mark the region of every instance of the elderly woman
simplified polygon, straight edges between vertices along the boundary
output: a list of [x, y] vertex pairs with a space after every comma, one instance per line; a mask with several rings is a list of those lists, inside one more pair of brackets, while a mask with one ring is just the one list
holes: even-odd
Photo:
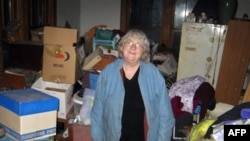
[[150, 62], [150, 52], [149, 41], [145, 33], [137, 29], [130, 29], [121, 39], [118, 44], [119, 59], [118, 59], [107, 66], [101, 73], [98, 79], [95, 94], [94, 102], [91, 113], [91, 133], [93, 141], [171, 141], [172, 129], [175, 122], [169, 97], [164, 78], [157, 68]]

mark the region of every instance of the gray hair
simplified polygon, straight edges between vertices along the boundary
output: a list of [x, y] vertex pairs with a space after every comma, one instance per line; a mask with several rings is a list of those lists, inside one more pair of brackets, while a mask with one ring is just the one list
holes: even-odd
[[132, 38], [136, 38], [140, 43], [143, 47], [144, 51], [140, 59], [141, 61], [145, 62], [149, 62], [150, 60], [150, 44], [148, 39], [145, 33], [142, 31], [138, 29], [132, 29], [128, 31], [120, 40], [117, 45], [118, 51], [118, 53], [119, 57], [123, 58], [123, 53], [122, 49], [125, 42], [130, 39]]

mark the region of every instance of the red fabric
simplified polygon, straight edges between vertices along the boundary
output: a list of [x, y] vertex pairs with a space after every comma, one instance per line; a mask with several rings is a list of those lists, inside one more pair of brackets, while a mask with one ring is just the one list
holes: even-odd
[[[213, 87], [207, 82], [203, 82], [198, 88], [195, 92], [193, 99], [193, 108], [194, 110], [200, 101], [202, 103], [201, 108], [200, 116], [200, 120], [202, 120], [205, 116], [209, 102], [214, 98], [215, 98], [215, 91]], [[183, 111], [181, 110], [184, 105], [183, 104], [181, 101], [181, 97], [177, 96], [176, 96], [172, 98], [171, 101], [174, 117], [177, 118], [181, 116], [192, 114], [193, 113], [186, 112], [188, 111]]]
[[215, 99], [215, 91], [213, 87], [207, 82], [203, 82], [196, 91], [193, 99], [193, 108], [195, 109], [199, 102], [201, 101], [202, 104], [200, 114], [200, 120], [201, 120], [205, 117], [209, 103], [214, 97]]
[[148, 127], [147, 119], [146, 114], [145, 112], [144, 121], [144, 129], [145, 141], [147, 141]]
[[186, 112], [188, 111], [183, 111], [181, 110], [184, 105], [181, 101], [181, 97], [177, 96], [176, 96], [172, 98], [171, 101], [173, 113], [175, 118], [179, 118], [178, 117], [191, 114], [192, 113]]

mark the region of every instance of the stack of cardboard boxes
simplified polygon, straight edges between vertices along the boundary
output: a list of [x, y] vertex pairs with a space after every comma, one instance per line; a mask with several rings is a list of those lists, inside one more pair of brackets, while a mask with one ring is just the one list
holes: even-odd
[[[32, 140], [43, 136], [37, 136], [41, 134], [42, 135], [53, 136], [58, 134], [58, 121], [62, 121], [66, 125], [63, 125], [63, 132], [66, 130], [69, 117], [70, 117], [73, 110], [73, 86], [76, 81], [81, 77], [81, 65], [76, 52], [77, 50], [74, 45], [77, 41], [77, 30], [73, 29], [57, 27], [44, 27], [43, 44], [42, 70], [41, 75], [31, 86], [31, 90], [37, 93], [42, 93], [48, 96], [51, 96], [59, 101], [58, 103], [54, 103], [55, 107], [54, 117], [50, 116], [47, 114], [40, 114], [45, 112], [43, 111], [34, 111], [35, 114], [39, 114], [39, 118], [38, 116], [29, 117], [29, 115], [22, 114], [9, 112], [9, 107], [5, 105], [5, 101], [0, 101], [1, 108], [1, 115], [0, 122], [6, 131], [10, 131], [12, 137], [18, 140]], [[15, 109], [16, 108], [21, 110], [26, 109], [32, 109], [35, 107], [42, 107], [42, 104], [45, 108], [52, 104], [48, 101], [44, 101], [40, 102], [43, 97], [35, 97], [36, 99], [31, 99], [34, 101], [27, 101], [32, 104], [28, 104], [23, 107], [22, 98], [19, 102], [19, 96], [12, 97], [12, 95], [6, 95], [6, 97], [10, 96], [9, 105], [16, 105]], [[24, 93], [27, 99], [34, 98], [34, 92], [27, 92], [27, 89], [19, 89], [18, 91], [12, 90], [5, 92], [7, 93], [11, 92], [19, 94]], [[55, 121], [53, 128], [50, 126], [51, 130], [47, 131], [43, 131], [40, 127], [38, 133], [38, 128], [34, 128], [37, 126], [46, 125], [52, 121]], [[14, 119], [14, 121], [7, 120], [9, 119]], [[43, 121], [38, 121], [37, 117], [38, 118]], [[8, 114], [11, 118], [6, 117]], [[4, 96], [2, 93], [0, 96]], [[20, 126], [17, 124], [20, 122]], [[26, 132], [27, 129], [30, 132]], [[10, 124], [13, 123], [14, 125]]]
[[58, 114], [58, 118], [62, 119], [66, 119], [71, 115], [67, 115], [72, 108], [73, 106], [72, 96], [74, 83], [81, 77], [80, 65], [77, 58], [76, 51], [75, 47], [73, 46], [77, 41], [77, 30], [73, 29], [57, 27], [44, 27], [44, 34], [43, 41], [44, 45], [43, 54], [43, 61], [42, 74], [40, 78], [32, 85], [32, 88], [37, 90], [42, 91], [48, 94], [56, 97], [60, 100], [60, 104]]
[[[10, 97], [9, 104], [20, 106], [18, 110], [32, 109], [35, 107], [42, 107], [42, 104], [46, 109], [50, 104], [54, 105], [53, 114], [41, 114], [47, 111], [40, 111], [35, 108], [33, 114], [37, 114], [40, 116], [21, 114], [9, 108], [5, 101], [1, 99], [0, 102], [1, 115], [0, 122], [3, 127], [8, 131], [16, 134], [11, 134], [16, 140], [26, 140], [26, 138], [31, 140], [43, 137], [58, 135], [58, 122], [63, 122], [62, 130], [61, 128], [59, 133], [66, 133], [68, 126], [68, 120], [74, 115], [74, 100], [74, 87], [76, 82], [80, 80], [82, 82], [83, 94], [95, 91], [96, 84], [99, 74], [106, 65], [114, 61], [118, 56], [117, 50], [110, 50], [99, 47], [85, 58], [84, 50], [83, 47], [76, 47], [74, 43], [77, 43], [77, 30], [73, 29], [58, 27], [53, 27], [45, 26], [43, 32], [43, 46], [42, 69], [40, 77], [32, 84], [30, 88], [26, 89], [13, 90], [7, 91], [0, 95], [1, 96]], [[47, 127], [47, 126], [42, 129], [39, 128], [39, 133], [37, 132], [38, 128], [31, 128], [36, 126], [47, 125], [51, 121], [56, 121], [56, 124], [53, 122], [53, 126]], [[47, 100], [40, 102], [43, 98], [43, 97], [52, 96], [51, 99], [56, 98], [58, 102], [51, 103]], [[21, 93], [27, 97], [28, 103], [23, 107], [23, 99], [16, 95]], [[80, 109], [83, 109], [84, 101], [84, 95], [80, 99]], [[14, 121], [9, 121], [5, 115], [11, 116]], [[5, 94], [10, 92], [15, 93], [15, 97]], [[61, 136], [59, 140], [66, 140], [67, 136]], [[32, 97], [36, 94], [44, 95], [37, 97]], [[34, 118], [35, 122], [31, 122]], [[47, 130], [48, 127], [52, 130]], [[43, 120], [44, 121], [38, 121], [36, 120]], [[29, 101], [30, 97], [32, 101]], [[13, 123], [17, 125], [9, 124]], [[19, 122], [22, 125], [18, 125]]]
[[75, 29], [56, 27], [44, 27], [44, 33], [43, 42], [44, 46], [43, 53], [43, 61], [42, 74], [40, 78], [33, 84], [31, 88], [41, 91], [47, 94], [55, 97], [59, 99], [59, 109], [57, 113], [57, 134], [56, 139], [62, 138], [62, 140], [66, 139], [68, 135], [66, 134], [68, 126], [68, 121], [73, 115], [73, 91], [75, 82], [81, 77], [81, 65], [83, 58], [84, 60], [84, 55], [79, 56], [78, 51], [81, 53], [79, 48], [77, 48], [74, 46], [77, 41], [77, 30]]

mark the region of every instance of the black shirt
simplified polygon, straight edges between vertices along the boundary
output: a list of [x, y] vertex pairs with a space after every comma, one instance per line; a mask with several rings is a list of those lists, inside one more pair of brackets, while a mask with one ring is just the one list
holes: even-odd
[[124, 80], [125, 96], [123, 109], [122, 120], [122, 130], [121, 137], [120, 141], [145, 141], [144, 138], [144, 115], [145, 109], [138, 82], [139, 69], [139, 67], [137, 71], [131, 80], [129, 80], [124, 76]]

